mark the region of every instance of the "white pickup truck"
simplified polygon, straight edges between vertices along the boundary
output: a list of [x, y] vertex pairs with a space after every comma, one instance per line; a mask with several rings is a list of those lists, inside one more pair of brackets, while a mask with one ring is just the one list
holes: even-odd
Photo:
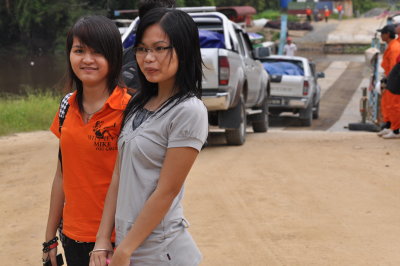
[[199, 31], [202, 59], [204, 63], [203, 95], [202, 99], [209, 112], [209, 124], [225, 129], [227, 143], [233, 145], [240, 145], [244, 143], [247, 123], [251, 123], [254, 132], [266, 132], [268, 128], [268, 104], [267, 100], [270, 88], [268, 75], [260, 61], [255, 58], [250, 40], [246, 32], [238, 25], [231, 21], [222, 13], [214, 12], [190, 14], [198, 26]]
[[[253, 58], [257, 51], [253, 51], [250, 40], [246, 32], [238, 25], [228, 19], [224, 14], [217, 12], [206, 12], [202, 13], [189, 13], [198, 26], [199, 32], [204, 76], [202, 85], [203, 89], [202, 99], [209, 112], [209, 124], [224, 129], [227, 143], [231, 145], [242, 145], [245, 141], [247, 124], [251, 123], [254, 132], [266, 132], [268, 128], [268, 105], [267, 98], [270, 90], [269, 77], [260, 61]], [[136, 19], [122, 37], [123, 44], [126, 49], [133, 40], [132, 35], [135, 31], [138, 22]]]
[[315, 72], [315, 64], [304, 57], [271, 55], [262, 59], [264, 67], [269, 73], [271, 78], [271, 94], [269, 100], [270, 114], [277, 115], [284, 112], [290, 112], [295, 114], [299, 114], [299, 118], [303, 126], [311, 126], [312, 120], [319, 118], [320, 93], [321, 89], [317, 82], [318, 78], [324, 77], [324, 72]]

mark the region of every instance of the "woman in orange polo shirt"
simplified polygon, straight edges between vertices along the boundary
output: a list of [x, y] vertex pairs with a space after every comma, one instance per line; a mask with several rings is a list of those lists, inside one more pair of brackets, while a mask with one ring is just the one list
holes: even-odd
[[74, 91], [68, 100], [69, 107], [61, 128], [58, 111], [56, 115], [50, 129], [60, 140], [60, 149], [62, 157], [58, 162], [57, 169], [53, 181], [48, 219], [43, 247], [43, 261], [51, 260], [52, 265], [56, 265], [57, 241], [56, 232], [62, 218], [62, 231], [60, 235], [68, 265], [77, 266], [89, 264], [89, 252], [93, 249], [97, 231], [100, 223], [105, 198], [111, 180], [117, 154], [117, 142], [120, 131], [123, 112], [130, 98], [125, 89], [119, 86], [122, 61], [122, 46], [120, 34], [115, 24], [107, 18], [102, 16], [88, 16], [80, 19], [75, 23], [67, 35], [66, 48], [66, 53], [68, 60], [66, 89]]

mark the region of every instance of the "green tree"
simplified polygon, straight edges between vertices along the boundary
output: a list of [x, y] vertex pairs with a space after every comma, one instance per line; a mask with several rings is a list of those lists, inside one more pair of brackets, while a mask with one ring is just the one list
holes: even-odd
[[18, 38], [18, 26], [14, 18], [14, 16], [12, 10], [12, 2], [8, 1], [4, 1], [6, 2], [0, 3], [0, 37], [1, 35], [0, 42], [0, 47], [2, 46], [9, 45]]
[[[84, 2], [77, 0], [14, 0], [10, 6], [6, 0], [6, 4], [0, 4], [0, 14], [2, 14], [0, 21], [0, 30], [5, 32], [6, 40], [0, 44], [9, 44], [15, 42], [19, 42], [30, 50], [30, 52], [52, 50], [59, 44], [64, 42], [66, 32], [69, 26], [79, 17], [85, 14], [91, 14], [93, 13], [107, 15], [107, 5], [110, 0], [88, 0]], [[7, 30], [7, 25], [15, 26]], [[12, 36], [10, 32], [16, 32]], [[7, 13], [11, 14], [7, 18]], [[6, 12], [6, 16], [2, 15]]]
[[[50, 51], [59, 46], [62, 51], [65, 40], [66, 32], [78, 17], [89, 14], [101, 14], [113, 17], [113, 10], [124, 9], [136, 9], [139, 0], [87, 0], [83, 1], [79, 0], [5, 0], [0, 2], [0, 47], [9, 46], [18, 43], [32, 51], [39, 49]], [[279, 0], [176, 0], [177, 6], [234, 6], [247, 5], [255, 7], [259, 13], [266, 9], [277, 9], [279, 5]], [[360, 10], [367, 8], [371, 0], [353, 0], [357, 8], [358, 5]]]
[[216, 5], [219, 6], [236, 6], [240, 5], [241, 0], [216, 0]]
[[187, 6], [186, 5], [186, 4], [185, 0], [176, 0], [176, 6], [181, 7]]
[[353, 0], [353, 9], [355, 13], [357, 10], [362, 13], [363, 13], [371, 9], [379, 6], [380, 4], [382, 7], [382, 4], [375, 1], [369, 0]]
[[57, 35], [60, 29], [63, 29], [68, 21], [68, 7], [64, 1], [54, 1], [58, 4], [56, 4], [43, 0], [35, 0], [25, 1], [21, 0], [16, 2], [14, 14], [15, 14], [15, 20], [18, 26], [19, 36], [20, 41], [27, 44], [30, 49], [36, 49], [38, 48], [46, 50], [52, 48], [54, 40], [57, 40]]

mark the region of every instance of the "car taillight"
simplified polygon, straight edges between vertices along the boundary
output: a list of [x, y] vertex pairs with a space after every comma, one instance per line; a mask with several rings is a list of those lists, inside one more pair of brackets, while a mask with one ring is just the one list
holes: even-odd
[[228, 58], [225, 56], [219, 56], [219, 85], [228, 85], [229, 81], [229, 73], [230, 75], [229, 63]]
[[309, 91], [309, 83], [308, 81], [304, 81], [303, 88], [303, 95], [306, 96], [308, 95]]

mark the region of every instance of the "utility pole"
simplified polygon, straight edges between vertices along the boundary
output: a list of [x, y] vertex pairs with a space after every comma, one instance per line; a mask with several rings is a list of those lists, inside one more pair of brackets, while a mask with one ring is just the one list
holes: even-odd
[[286, 42], [287, 36], [287, 20], [288, 16], [287, 15], [288, 3], [292, 1], [290, 0], [280, 0], [281, 14], [281, 24], [280, 39], [278, 53], [279, 55], [283, 55], [283, 49]]

